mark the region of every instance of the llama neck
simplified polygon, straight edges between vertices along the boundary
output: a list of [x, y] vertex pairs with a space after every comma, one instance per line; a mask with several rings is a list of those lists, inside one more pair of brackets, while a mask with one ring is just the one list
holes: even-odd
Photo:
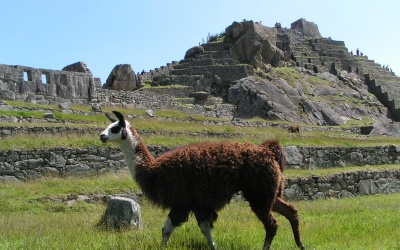
[[154, 158], [149, 151], [139, 135], [136, 130], [131, 127], [127, 130], [128, 135], [125, 140], [121, 141], [119, 146], [124, 156], [125, 162], [129, 170], [131, 175], [136, 182], [137, 180], [137, 173], [140, 168], [144, 168], [149, 167]]

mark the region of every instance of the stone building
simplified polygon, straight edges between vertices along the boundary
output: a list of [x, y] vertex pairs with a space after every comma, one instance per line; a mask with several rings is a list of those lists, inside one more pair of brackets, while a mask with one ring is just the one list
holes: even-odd
[[88, 103], [97, 96], [96, 92], [96, 88], [101, 87], [101, 83], [99, 78], [94, 78], [92, 73], [88, 68], [84, 62], [78, 62], [67, 66], [62, 70], [43, 69], [17, 65], [8, 65], [0, 64], [0, 99], [22, 101], [28, 101], [41, 104], [68, 102], [75, 103]]

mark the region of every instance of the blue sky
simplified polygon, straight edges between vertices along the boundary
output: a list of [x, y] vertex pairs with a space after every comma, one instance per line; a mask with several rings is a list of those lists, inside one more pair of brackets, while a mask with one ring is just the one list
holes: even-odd
[[348, 49], [354, 51], [358, 48], [371, 59], [383, 65], [388, 65], [400, 76], [400, 44], [399, 19], [400, 0], [382, 0], [378, 1], [362, 0], [337, 0], [333, 1], [309, 0], [287, 0], [283, 1], [253, 0], [213, 0], [192, 1], [186, 0], [144, 0], [138, 1], [118, 0], [114, 1], [96, 0], [71, 0], [67, 1], [23, 0], [14, 1], [0, 0], [1, 11], [0, 18], [1, 27], [0, 44], [0, 64], [21, 65], [39, 68], [60, 70], [65, 66], [80, 61], [86, 62], [94, 75], [104, 83], [116, 64], [130, 64], [135, 72], [146, 71], [165, 65], [170, 62], [182, 60], [188, 49], [206, 40], [208, 34], [214, 35], [220, 33], [234, 21], [248, 20], [261, 21], [264, 26], [273, 27], [277, 21], [284, 27], [289, 28], [292, 22], [302, 18], [317, 24], [322, 36], [345, 42]]

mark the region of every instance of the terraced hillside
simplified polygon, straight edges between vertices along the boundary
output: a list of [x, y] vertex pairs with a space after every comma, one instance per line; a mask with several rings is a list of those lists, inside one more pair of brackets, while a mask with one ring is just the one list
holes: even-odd
[[[315, 24], [301, 19], [292, 24], [292, 29], [283, 28], [277, 24], [273, 29], [252, 21], [236, 22], [226, 28], [225, 32], [214, 40], [189, 49], [184, 58], [178, 62], [174, 62], [166, 67], [152, 71], [141, 76], [143, 81], [151, 81], [155, 84], [165, 85], [172, 84], [188, 86], [195, 92], [203, 92], [202, 98], [220, 98], [218, 104], [231, 105], [234, 117], [247, 117], [258, 116], [268, 120], [279, 119], [294, 122], [302, 122], [316, 124], [324, 120], [333, 125], [341, 124], [350, 119], [372, 118], [377, 124], [400, 120], [398, 102], [399, 78], [387, 68], [369, 59], [366, 55], [350, 52], [344, 42], [322, 37]], [[292, 69], [292, 79], [287, 75], [277, 75], [275, 71], [282, 72], [282, 68]], [[324, 85], [330, 86], [328, 91]]]
[[392, 114], [392, 118], [399, 122], [400, 108], [399, 104], [400, 97], [399, 93], [400, 85], [400, 78], [395, 75], [389, 68], [384, 67], [373, 60], [368, 59], [367, 55], [359, 55], [350, 53], [342, 41], [335, 41], [325, 38], [318, 39], [298, 39], [292, 46], [292, 57], [295, 61], [297, 66], [312, 70], [315, 72], [328, 72], [337, 75], [341, 69], [350, 72], [354, 72], [365, 77], [365, 83], [371, 92], [377, 97], [379, 101], [389, 109]]

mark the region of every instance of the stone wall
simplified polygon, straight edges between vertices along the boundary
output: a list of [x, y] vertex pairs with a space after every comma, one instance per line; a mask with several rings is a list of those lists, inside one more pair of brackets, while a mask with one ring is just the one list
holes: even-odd
[[[0, 183], [4, 183], [31, 180], [41, 178], [46, 176], [55, 177], [78, 176], [87, 176], [96, 175], [112, 171], [126, 170], [123, 156], [119, 149], [108, 147], [89, 147], [87, 148], [57, 148], [49, 150], [16, 150], [0, 151]], [[312, 200], [324, 198], [346, 198], [361, 195], [367, 195], [381, 193], [386, 194], [396, 192], [400, 192], [400, 166], [398, 170], [385, 170], [379, 171], [373, 170], [373, 167], [367, 167], [362, 171], [350, 172], [329, 176], [314, 176], [306, 178], [292, 178], [286, 179], [286, 184], [285, 195], [288, 200]], [[154, 156], [158, 156], [170, 149], [158, 146], [148, 146]], [[331, 149], [328, 147], [320, 157], [328, 156]], [[365, 152], [373, 153], [377, 148], [366, 148]], [[314, 149], [306, 148], [303, 150], [314, 151]], [[389, 146], [387, 152], [391, 151]], [[318, 162], [315, 158], [313, 162]], [[385, 157], [386, 160], [391, 157]]]
[[[37, 178], [41, 174], [28, 175], [22, 176], [18, 174], [21, 165], [32, 165], [27, 169], [35, 169], [36, 172], [41, 173], [43, 168], [49, 167], [53, 167], [51, 157], [58, 154], [63, 160], [61, 165], [57, 163], [58, 169], [52, 172], [62, 176], [66, 171], [66, 167], [70, 165], [88, 164], [90, 171], [88, 172], [98, 173], [97, 169], [112, 170], [115, 168], [108, 166], [117, 165], [123, 168], [122, 155], [119, 150], [111, 147], [107, 148], [100, 147], [98, 148], [81, 148], [77, 149], [63, 148], [48, 150], [43, 149], [33, 150], [23, 150], [17, 149], [4, 151], [0, 151], [0, 176], [11, 174], [19, 179]], [[373, 165], [394, 164], [399, 164], [400, 160], [399, 152], [400, 147], [396, 146], [362, 147], [364, 148], [329, 147], [325, 148], [315, 147], [303, 147], [289, 146], [285, 148], [288, 160], [288, 169], [315, 169], [354, 166], [365, 166], [366, 169], [371, 169]], [[150, 145], [148, 147], [154, 156], [158, 156], [172, 149], [171, 147], [154, 146]], [[77, 128], [69, 130], [65, 128], [59, 127], [54, 130], [59, 129], [60, 133], [82, 133], [90, 131], [90, 129], [81, 129]], [[36, 133], [44, 133], [38, 128], [29, 128]], [[92, 129], [91, 132], [95, 134], [102, 132]], [[40, 159], [40, 165], [30, 164], [39, 160]], [[20, 161], [30, 160], [25, 164]], [[8, 130], [7, 134], [12, 133], [12, 130]], [[3, 133], [6, 129], [0, 128]], [[8, 170], [4, 170], [6, 165]], [[52, 130], [52, 128], [47, 129]]]
[[284, 193], [286, 200], [313, 200], [327, 198], [349, 198], [362, 195], [400, 193], [400, 168], [397, 170], [382, 170], [384, 171], [371, 170], [348, 172], [340, 174], [327, 176], [316, 176], [305, 178], [297, 178], [287, 179], [285, 183], [286, 188]]
[[[4, 151], [0, 151], [0, 176], [19, 180], [36, 179], [50, 173], [57, 176], [63, 176], [71, 174], [98, 174], [103, 172], [116, 170], [124, 168], [123, 156], [119, 149], [111, 147], [90, 147], [88, 148], [57, 148], [49, 150], [42, 149], [32, 150], [23, 150], [17, 149]], [[372, 169], [371, 165], [384, 164], [398, 164], [400, 161], [399, 151], [400, 147], [394, 146], [364, 147], [366, 148], [335, 148], [303, 147], [289, 146], [285, 148], [288, 158], [288, 168], [315, 169], [342, 166], [365, 166], [365, 170]], [[148, 147], [154, 156], [158, 156], [173, 148], [149, 145]], [[79, 132], [83, 132], [76, 128]]]
[[90, 71], [86, 72], [78, 72], [58, 70], [41, 69], [17, 65], [13, 66], [0, 64], [0, 99], [7, 100], [28, 101], [40, 104], [53, 104], [65, 102], [80, 103], [87, 103], [96, 96], [96, 86], [99, 80], [94, 78]]
[[[232, 104], [212, 103], [216, 105], [206, 106], [207, 102], [200, 105], [196, 104], [195, 98], [191, 98], [192, 106], [187, 105], [183, 105], [179, 98], [186, 98], [185, 104], [189, 104], [189, 96], [193, 91], [192, 87], [185, 86], [177, 88], [163, 88], [141, 89], [134, 91], [124, 91], [102, 90], [98, 90], [98, 98], [94, 101], [101, 104], [101, 106], [114, 106], [128, 108], [135, 108], [145, 110], [151, 109], [156, 110], [172, 109], [192, 114], [196, 114], [208, 117], [229, 118], [234, 117], [235, 112], [235, 108]], [[210, 97], [210, 102], [212, 101]]]
[[305, 147], [289, 146], [285, 148], [288, 160], [288, 168], [295, 169], [314, 169], [350, 166], [380, 165], [383, 164], [396, 164], [400, 163], [400, 146], [392, 145], [387, 146], [365, 147]]
[[[5, 151], [0, 151], [0, 182], [9, 181], [23, 181], [41, 178], [47, 176], [62, 176], [60, 177], [75, 175], [83, 176], [88, 175], [95, 175], [110, 171], [116, 171], [126, 168], [124, 162], [123, 156], [120, 150], [112, 147], [90, 147], [86, 148], [56, 148], [49, 150], [44, 149], [26, 150], [17, 149]], [[156, 157], [167, 149], [156, 146], [149, 146], [149, 149]]]

